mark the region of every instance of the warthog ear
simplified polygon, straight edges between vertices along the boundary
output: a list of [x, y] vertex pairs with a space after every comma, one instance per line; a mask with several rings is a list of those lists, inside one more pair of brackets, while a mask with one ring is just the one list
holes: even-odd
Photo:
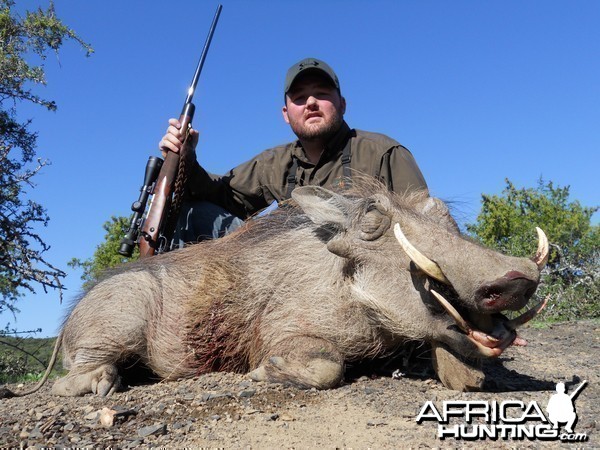
[[318, 186], [297, 187], [292, 193], [292, 197], [312, 221], [318, 225], [332, 225], [338, 228], [344, 228], [348, 220], [348, 215], [352, 202], [343, 196]]

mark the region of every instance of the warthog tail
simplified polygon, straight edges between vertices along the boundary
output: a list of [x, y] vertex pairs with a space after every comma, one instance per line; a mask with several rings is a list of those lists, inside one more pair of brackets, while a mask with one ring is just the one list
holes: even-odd
[[48, 379], [51, 372], [56, 362], [59, 351], [62, 341], [63, 332], [61, 332], [57, 338], [53, 351], [52, 355], [45, 372], [38, 384], [31, 389], [27, 391], [21, 392], [13, 392], [9, 389], [5, 388], [0, 389], [0, 398], [4, 398], [21, 397], [29, 395], [38, 391], [45, 383]]

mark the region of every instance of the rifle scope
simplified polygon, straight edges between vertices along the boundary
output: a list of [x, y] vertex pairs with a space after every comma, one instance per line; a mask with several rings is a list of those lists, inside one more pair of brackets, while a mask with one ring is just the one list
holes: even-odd
[[123, 256], [130, 257], [132, 254], [136, 244], [141, 226], [142, 221], [149, 195], [152, 193], [154, 184], [158, 176], [164, 160], [155, 156], [150, 156], [146, 165], [143, 185], [140, 190], [140, 194], [139, 199], [132, 204], [131, 209], [133, 213], [128, 231], [122, 240], [118, 253]]

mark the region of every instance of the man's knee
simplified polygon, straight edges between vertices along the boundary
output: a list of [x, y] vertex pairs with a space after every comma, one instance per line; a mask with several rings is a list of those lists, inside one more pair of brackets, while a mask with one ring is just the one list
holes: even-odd
[[187, 243], [195, 243], [203, 240], [214, 239], [218, 238], [230, 233], [243, 224], [242, 220], [225, 209], [215, 204], [203, 201], [204, 202], [185, 203], [182, 207], [174, 235], [173, 245], [175, 248], [182, 247]]

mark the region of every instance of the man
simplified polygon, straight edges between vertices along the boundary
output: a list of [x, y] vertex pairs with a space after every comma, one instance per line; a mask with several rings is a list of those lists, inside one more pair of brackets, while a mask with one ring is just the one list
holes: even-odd
[[[211, 176], [196, 161], [189, 178], [188, 193], [193, 202], [204, 201], [186, 207], [175, 234], [182, 243], [209, 237], [217, 237], [230, 231], [241, 223], [238, 218], [245, 219], [262, 210], [275, 201], [280, 202], [287, 200], [296, 186], [317, 185], [334, 189], [342, 187], [355, 173], [370, 175], [378, 179], [394, 191], [427, 190], [427, 185], [411, 153], [397, 142], [381, 134], [350, 129], [343, 117], [346, 110], [346, 101], [341, 92], [338, 78], [329, 65], [315, 58], [307, 58], [291, 66], [285, 77], [283, 117], [297, 137], [297, 141], [266, 150], [223, 176]], [[167, 132], [158, 145], [164, 155], [168, 151], [179, 152], [184, 142], [177, 119], [170, 119]], [[193, 151], [198, 141], [198, 132], [190, 130], [189, 151]]]
[[549, 419], [553, 425], [553, 429], [558, 429], [560, 423], [566, 423], [565, 429], [567, 433], [573, 433], [573, 426], [577, 419], [577, 417], [573, 403], [573, 398], [577, 392], [577, 389], [570, 397], [566, 392], [565, 384], [561, 382], [556, 384], [556, 394], [553, 394], [549, 400], [546, 409], [549, 415]]

